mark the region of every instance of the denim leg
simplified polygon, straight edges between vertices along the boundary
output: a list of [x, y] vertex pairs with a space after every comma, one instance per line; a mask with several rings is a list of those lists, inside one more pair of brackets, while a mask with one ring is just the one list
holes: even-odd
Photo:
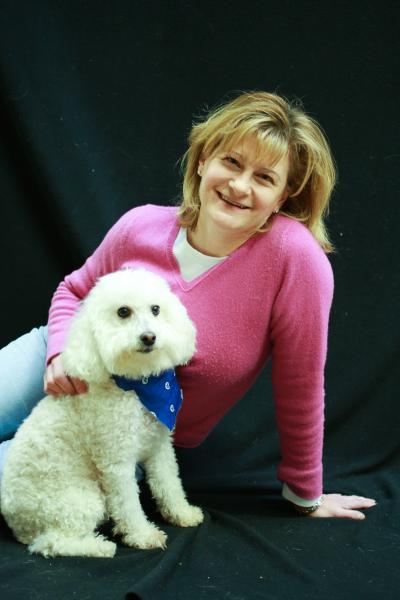
[[12, 440], [7, 440], [1, 443], [0, 444], [0, 483], [2, 476], [5, 462]]
[[[24, 335], [0, 350], [0, 440], [8, 440], [0, 443], [0, 480], [4, 464], [11, 442], [12, 437], [22, 422], [30, 413], [33, 408], [45, 394], [43, 388], [43, 379], [47, 347], [47, 327], [39, 327]], [[135, 475], [138, 482], [144, 479], [144, 471], [138, 463]]]
[[12, 437], [21, 423], [26, 418], [33, 408], [45, 394], [43, 388], [43, 380], [47, 347], [47, 327], [35, 328], [29, 333], [18, 338], [0, 350], [0, 440], [5, 440]]

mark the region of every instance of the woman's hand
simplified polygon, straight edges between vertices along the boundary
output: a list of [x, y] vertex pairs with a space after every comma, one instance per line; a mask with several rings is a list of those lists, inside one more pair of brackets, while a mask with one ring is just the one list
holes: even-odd
[[376, 501], [372, 499], [353, 495], [351, 496], [336, 494], [326, 494], [320, 507], [308, 516], [319, 518], [346, 518], [358, 520], [362, 520], [365, 519], [365, 514], [356, 509], [365, 509], [370, 508], [376, 505]]
[[87, 383], [77, 378], [67, 376], [64, 371], [61, 353], [52, 359], [45, 372], [44, 379], [44, 391], [48, 394], [55, 396], [64, 395], [75, 395], [87, 392], [88, 388]]

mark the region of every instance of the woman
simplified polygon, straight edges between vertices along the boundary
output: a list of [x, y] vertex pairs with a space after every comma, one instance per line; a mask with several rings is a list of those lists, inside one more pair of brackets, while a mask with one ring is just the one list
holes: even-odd
[[[2, 408], [3, 439], [10, 436], [41, 395], [38, 375], [45, 369], [45, 392], [55, 395], [85, 393], [86, 383], [66, 376], [62, 364], [62, 353], [71, 317], [99, 276], [124, 267], [145, 267], [163, 275], [185, 305], [198, 330], [197, 353], [189, 365], [178, 370], [185, 398], [175, 431], [175, 445], [189, 447], [198, 446], [223, 415], [249, 388], [267, 360], [272, 357], [272, 378], [282, 456], [277, 475], [283, 483], [283, 495], [303, 514], [319, 517], [365, 518], [361, 510], [375, 505], [373, 499], [335, 494], [322, 495], [322, 453], [324, 406], [324, 372], [329, 314], [333, 290], [332, 272], [326, 253], [333, 250], [324, 225], [324, 218], [335, 179], [335, 171], [328, 145], [318, 125], [299, 108], [276, 95], [263, 92], [250, 92], [242, 95], [213, 111], [192, 128], [184, 161], [183, 199], [180, 208], [148, 205], [131, 210], [121, 218], [82, 267], [64, 279], [54, 294], [49, 315], [48, 342], [45, 329], [35, 330], [3, 350], [0, 363], [7, 377], [9, 360], [20, 361], [21, 347], [32, 362], [35, 379], [34, 386], [27, 368], [21, 369], [22, 380], [11, 383]], [[15, 385], [23, 386], [17, 400]]]

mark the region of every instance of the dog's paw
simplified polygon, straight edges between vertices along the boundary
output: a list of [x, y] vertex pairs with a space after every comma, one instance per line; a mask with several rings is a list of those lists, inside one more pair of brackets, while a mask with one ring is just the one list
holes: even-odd
[[102, 544], [101, 548], [99, 548], [98, 556], [101, 556], [110, 558], [114, 557], [117, 548], [116, 544], [110, 541], [105, 540]]
[[67, 536], [60, 532], [52, 530], [44, 533], [40, 535], [30, 544], [28, 549], [32, 553], [37, 553], [46, 557], [63, 556], [75, 556], [98, 557], [112, 558], [115, 554], [116, 550], [116, 544], [100, 535], [91, 534], [83, 536]]
[[134, 533], [130, 533], [123, 536], [122, 541], [128, 546], [144, 549], [149, 549], [158, 548], [165, 549], [167, 545], [167, 536], [165, 532], [155, 527], [150, 527], [145, 530], [139, 530]]
[[204, 518], [203, 511], [199, 507], [191, 505], [187, 505], [179, 508], [178, 512], [172, 513], [168, 511], [162, 511], [163, 517], [169, 522], [175, 525], [182, 527], [192, 527], [197, 526], [203, 522]]

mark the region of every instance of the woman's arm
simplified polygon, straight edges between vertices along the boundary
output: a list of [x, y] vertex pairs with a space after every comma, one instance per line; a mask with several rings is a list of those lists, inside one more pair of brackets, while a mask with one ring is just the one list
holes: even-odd
[[306, 499], [319, 497], [322, 493], [322, 460], [324, 413], [324, 369], [326, 359], [329, 315], [333, 296], [333, 278], [331, 266], [324, 253], [306, 230], [298, 229], [290, 228], [282, 241], [280, 288], [274, 304], [271, 323], [272, 359], [272, 379], [278, 431], [280, 439], [282, 459], [278, 469], [278, 478], [287, 484], [296, 495]]
[[[281, 444], [282, 459], [278, 469], [278, 478], [287, 484], [295, 495], [305, 499], [318, 498], [322, 493], [322, 461], [324, 418], [324, 370], [327, 351], [328, 325], [333, 293], [333, 276], [329, 261], [307, 232], [301, 237], [283, 239], [281, 285], [274, 307], [271, 330], [272, 346], [272, 378], [278, 430]], [[362, 514], [355, 509], [374, 506], [374, 500], [353, 496], [343, 496], [339, 494], [323, 495], [322, 504], [309, 516], [322, 517], [342, 517], [359, 519]]]

